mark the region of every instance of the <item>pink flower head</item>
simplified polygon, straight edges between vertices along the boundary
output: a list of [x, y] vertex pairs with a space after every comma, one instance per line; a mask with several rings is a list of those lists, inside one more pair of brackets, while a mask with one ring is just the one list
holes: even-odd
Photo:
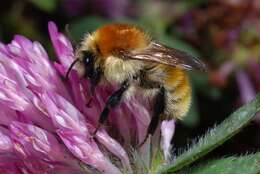
[[[95, 91], [92, 102], [90, 106], [86, 105], [90, 97], [89, 86], [89, 81], [78, 76], [76, 69], [73, 69], [68, 80], [62, 80], [61, 76], [65, 77], [66, 72], [73, 61], [75, 60], [73, 47], [70, 42], [63, 34], [59, 32], [55, 24], [51, 21], [49, 24], [49, 32], [57, 57], [58, 61], [53, 63], [49, 59], [48, 55], [40, 43], [31, 41], [23, 36], [15, 36], [12, 42], [6, 45], [0, 42], [0, 102], [1, 106], [0, 117], [0, 167], [5, 166], [0, 172], [9, 173], [90, 173], [94, 170], [107, 174], [119, 174], [126, 173], [130, 174], [135, 172], [133, 150], [141, 154], [146, 151], [145, 146], [140, 151], [137, 146], [144, 138], [150, 121], [150, 112], [147, 106], [140, 100], [136, 98], [126, 102], [122, 102], [119, 107], [112, 110], [107, 123], [99, 129], [95, 137], [91, 136], [96, 128], [99, 116], [102, 111], [109, 96], [115, 89], [115, 87], [107, 86], [98, 86]], [[174, 121], [163, 122], [161, 129], [162, 135], [162, 149], [165, 155], [165, 159], [170, 158], [170, 142], [174, 132]], [[153, 141], [159, 141], [155, 137]]]
[[[21, 123], [19, 122], [13, 122], [10, 126], [10, 127], [12, 134], [12, 138], [23, 147], [29, 157], [30, 156], [37, 157], [38, 159], [42, 159], [46, 161], [58, 162], [68, 164], [72, 164], [74, 160], [69, 156], [71, 155], [67, 153], [64, 148], [58, 141], [54, 135], [40, 128], [33, 125]], [[68, 161], [69, 158], [69, 163]]]

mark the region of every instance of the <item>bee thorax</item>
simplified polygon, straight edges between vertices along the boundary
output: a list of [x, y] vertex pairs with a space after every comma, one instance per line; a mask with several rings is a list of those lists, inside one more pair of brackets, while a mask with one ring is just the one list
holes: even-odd
[[142, 66], [143, 66], [141, 61], [133, 60], [123, 60], [119, 58], [112, 56], [107, 57], [104, 64], [104, 75], [107, 81], [108, 81], [112, 83], [120, 84], [124, 82], [125, 80], [129, 80], [131, 81], [134, 77], [142, 68]]

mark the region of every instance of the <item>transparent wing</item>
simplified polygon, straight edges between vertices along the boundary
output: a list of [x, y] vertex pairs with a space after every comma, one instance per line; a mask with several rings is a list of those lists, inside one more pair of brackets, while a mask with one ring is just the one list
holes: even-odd
[[122, 53], [125, 58], [142, 60], [155, 62], [181, 68], [184, 69], [189, 70], [196, 69], [194, 70], [206, 71], [206, 65], [200, 60], [199, 59], [192, 56], [183, 51], [178, 50], [173, 48], [170, 48], [164, 45], [157, 43], [153, 42], [149, 48], [145, 50], [137, 52], [132, 52]]

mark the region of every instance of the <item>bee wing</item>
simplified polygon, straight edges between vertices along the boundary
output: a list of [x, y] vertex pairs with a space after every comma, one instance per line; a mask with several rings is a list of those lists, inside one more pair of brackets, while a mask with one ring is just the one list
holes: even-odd
[[149, 61], [155, 62], [181, 68], [183, 69], [190, 70], [194, 69], [202, 71], [206, 71], [206, 65], [200, 60], [190, 55], [183, 51], [178, 50], [173, 48], [170, 48], [164, 45], [154, 42], [152, 42], [151, 46], [147, 49], [145, 50], [132, 53], [133, 52], [124, 53], [125, 58], [134, 59]]

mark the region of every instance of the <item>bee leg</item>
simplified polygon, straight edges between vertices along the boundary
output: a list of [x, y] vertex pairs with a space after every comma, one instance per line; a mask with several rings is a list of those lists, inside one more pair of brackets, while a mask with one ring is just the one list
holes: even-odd
[[123, 93], [127, 90], [129, 86], [129, 82], [127, 81], [123, 82], [123, 83], [120, 88], [111, 95], [106, 103], [105, 107], [102, 112], [100, 116], [98, 121], [98, 125], [96, 129], [93, 133], [93, 136], [95, 136], [95, 135], [101, 126], [102, 125], [103, 125], [105, 121], [106, 121], [109, 114], [110, 110], [119, 104], [123, 95]]
[[149, 136], [154, 134], [155, 131], [158, 125], [160, 119], [160, 115], [164, 112], [165, 108], [165, 88], [163, 87], [161, 87], [160, 90], [157, 95], [155, 100], [154, 111], [153, 116], [151, 120], [147, 131], [146, 136], [142, 142], [137, 146], [141, 147], [144, 144]]

